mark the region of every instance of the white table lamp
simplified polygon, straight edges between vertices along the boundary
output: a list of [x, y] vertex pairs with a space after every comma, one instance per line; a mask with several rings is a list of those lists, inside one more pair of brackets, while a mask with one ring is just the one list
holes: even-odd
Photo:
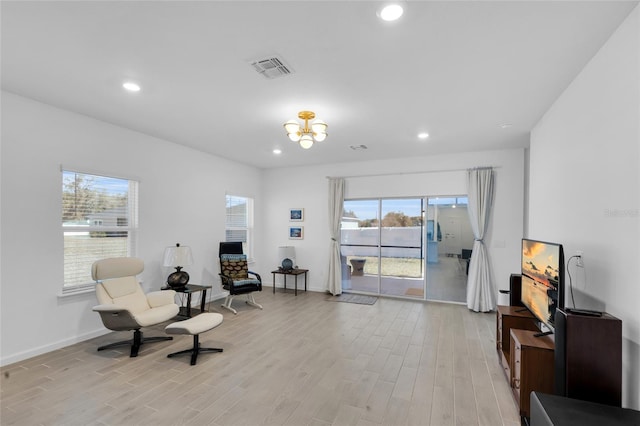
[[179, 242], [174, 246], [165, 248], [163, 265], [166, 267], [173, 267], [177, 270], [167, 277], [167, 283], [170, 287], [174, 287], [178, 288], [186, 286], [189, 280], [189, 275], [186, 271], [182, 271], [183, 267], [193, 264], [193, 259], [190, 247], [186, 246], [180, 246]]
[[[295, 250], [295, 246], [279, 246], [278, 249], [278, 256], [280, 263], [280, 267], [283, 269], [290, 269], [295, 268], [296, 264], [295, 256], [296, 258]], [[290, 262], [285, 262], [285, 260], [290, 260]]]

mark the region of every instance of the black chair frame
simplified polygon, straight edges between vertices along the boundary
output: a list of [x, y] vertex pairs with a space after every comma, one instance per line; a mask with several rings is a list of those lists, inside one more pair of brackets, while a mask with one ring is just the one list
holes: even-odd
[[145, 343], [149, 343], [163, 341], [173, 340], [173, 337], [168, 336], [148, 337], [143, 337], [143, 332], [139, 329], [134, 330], [133, 339], [111, 343], [97, 348], [97, 351], [100, 351], [113, 348], [115, 347], [131, 345], [130, 357], [137, 357], [140, 347]]
[[199, 339], [199, 335], [194, 333], [193, 338], [193, 346], [192, 348], [168, 354], [167, 357], [170, 358], [178, 355], [190, 353], [191, 355], [190, 365], [196, 365], [197, 359], [199, 353], [212, 352], [223, 352], [223, 349], [219, 348], [204, 348], [200, 346]]

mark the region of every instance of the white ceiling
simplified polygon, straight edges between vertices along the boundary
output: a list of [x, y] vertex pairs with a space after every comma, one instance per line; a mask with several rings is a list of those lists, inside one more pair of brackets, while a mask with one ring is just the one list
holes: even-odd
[[[386, 23], [376, 17], [379, 1], [243, 1], [37, 2], [1, 1], [2, 89], [222, 157], [263, 168], [393, 158], [527, 146], [531, 128], [636, 5], [637, 1], [470, 1], [412, 1], [405, 3], [405, 14], [398, 22]], [[327, 140], [306, 151], [287, 139], [282, 124], [308, 108], [329, 124]], [[268, 81], [252, 69], [249, 61], [277, 54], [294, 70], [293, 74]], [[125, 79], [135, 79], [143, 88], [138, 94], [126, 93], [120, 86]], [[431, 136], [425, 143], [415, 135], [426, 130]], [[366, 145], [368, 150], [353, 151], [349, 145]], [[282, 155], [273, 155], [272, 149], [282, 148]]]

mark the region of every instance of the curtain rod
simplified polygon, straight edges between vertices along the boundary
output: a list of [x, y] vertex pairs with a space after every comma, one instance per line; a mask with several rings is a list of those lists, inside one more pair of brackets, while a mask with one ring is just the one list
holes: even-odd
[[399, 172], [375, 174], [354, 175], [342, 176], [326, 176], [327, 179], [336, 178], [361, 178], [372, 177], [397, 176], [407, 175], [422, 174], [433, 173], [454, 172], [483, 169], [489, 169], [487, 168], [498, 169], [502, 166], [483, 166], [481, 167], [465, 168], [455, 169], [451, 169], [429, 170], [425, 171], [405, 172]]

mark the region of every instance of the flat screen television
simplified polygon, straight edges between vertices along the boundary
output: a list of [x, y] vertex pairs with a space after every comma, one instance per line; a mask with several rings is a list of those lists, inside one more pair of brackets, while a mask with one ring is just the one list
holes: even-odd
[[557, 308], [564, 308], [564, 257], [563, 248], [561, 244], [540, 241], [528, 239], [522, 239], [522, 253], [521, 272], [522, 278], [521, 287], [521, 301], [539, 321], [553, 331], [555, 312]]

